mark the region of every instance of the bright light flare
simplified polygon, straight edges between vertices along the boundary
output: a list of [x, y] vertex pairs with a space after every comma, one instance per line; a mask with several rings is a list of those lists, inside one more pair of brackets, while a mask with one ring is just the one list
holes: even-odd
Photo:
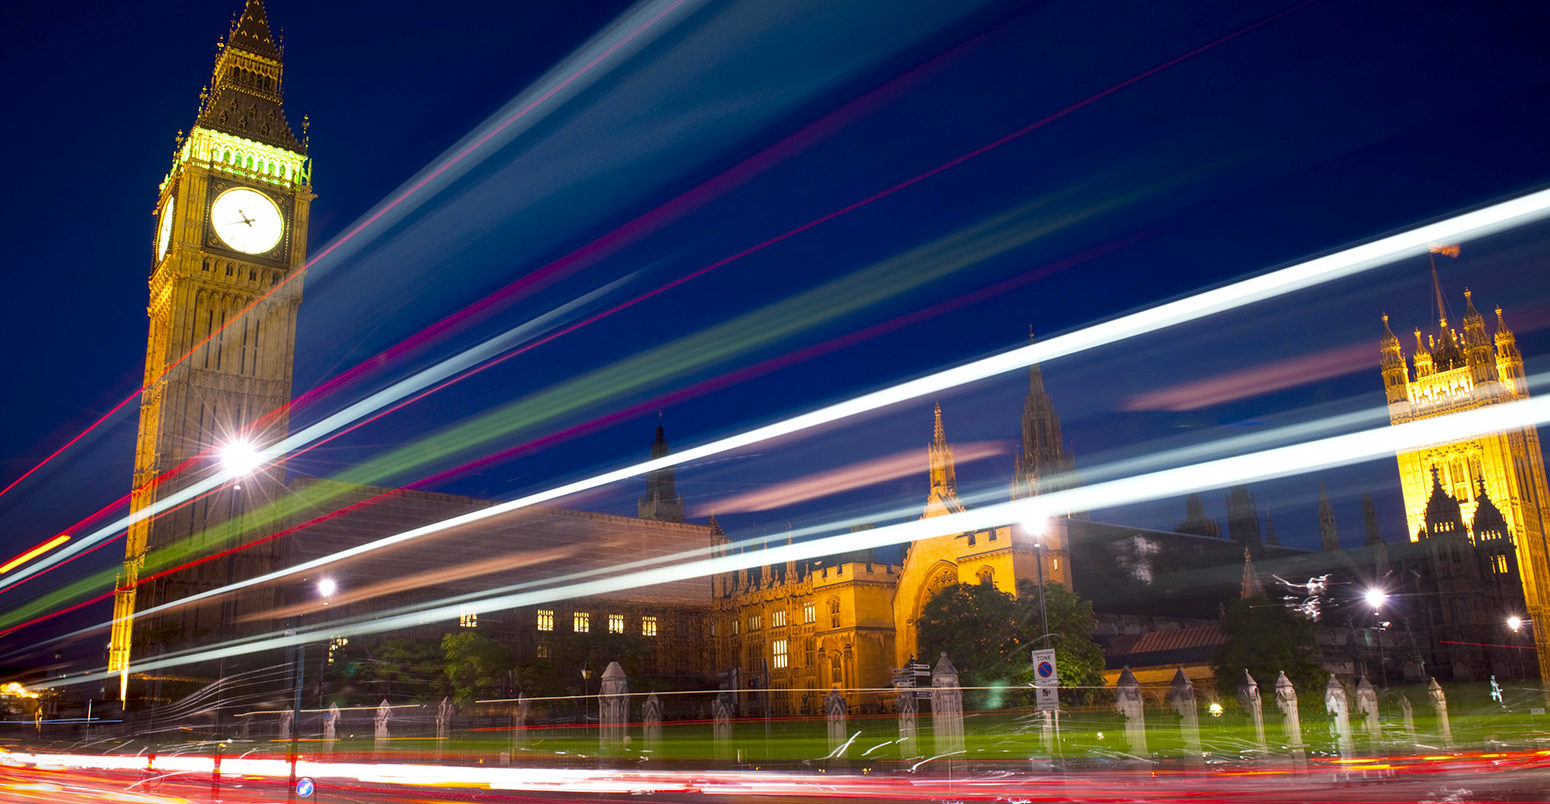
[[1375, 610], [1379, 609], [1386, 603], [1388, 596], [1384, 590], [1374, 587], [1366, 590], [1364, 594], [1364, 598], [1367, 604]]
[[337, 581], [330, 577], [325, 577], [317, 582], [317, 590], [320, 596], [326, 598], [332, 597], [338, 590], [338, 586]]
[[1523, 624], [1523, 620], [1517, 616], [1509, 616], [1506, 621], [1508, 628], [1514, 632], [1519, 632]]
[[248, 440], [237, 440], [221, 446], [217, 453], [222, 469], [230, 479], [242, 479], [254, 473], [263, 463], [262, 453]]
[[0, 574], [3, 574], [43, 554], [68, 541], [71, 537], [66, 534], [61, 534], [16, 557], [0, 566]]

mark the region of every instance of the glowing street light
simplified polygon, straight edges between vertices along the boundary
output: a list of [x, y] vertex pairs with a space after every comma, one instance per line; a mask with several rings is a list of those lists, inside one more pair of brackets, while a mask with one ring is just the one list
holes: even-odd
[[1524, 621], [1519, 617], [1514, 615], [1508, 617], [1506, 622], [1509, 629], [1516, 633], [1520, 631]]
[[1373, 587], [1366, 590], [1364, 597], [1367, 604], [1373, 608], [1375, 613], [1383, 606], [1387, 599], [1387, 594], [1381, 589]]
[[325, 577], [317, 582], [317, 590], [320, 596], [324, 598], [330, 598], [335, 594], [338, 588], [337, 582], [332, 577]]
[[250, 476], [261, 466], [263, 459], [258, 449], [248, 440], [236, 440], [220, 447], [217, 454], [222, 468], [228, 477], [235, 480]]

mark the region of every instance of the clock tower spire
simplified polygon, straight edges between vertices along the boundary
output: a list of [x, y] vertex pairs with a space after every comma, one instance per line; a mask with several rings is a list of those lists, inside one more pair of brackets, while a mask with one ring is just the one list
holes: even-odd
[[[296, 311], [300, 303], [311, 188], [309, 159], [282, 111], [283, 46], [273, 37], [262, 0], [248, 0], [217, 55], [210, 85], [203, 94], [194, 126], [179, 142], [171, 168], [159, 187], [149, 280], [149, 329], [130, 511], [161, 507], [176, 492], [221, 470], [217, 455], [231, 443], [261, 449], [283, 439], [288, 431]], [[284, 472], [271, 468], [131, 524], [117, 588], [109, 651], [109, 670], [120, 674], [120, 698], [127, 698], [133, 663], [181, 642], [217, 632], [229, 635], [240, 616], [269, 607], [265, 592], [173, 608], [149, 617], [137, 613], [274, 569], [280, 557], [276, 543], [245, 550], [159, 577], [158, 572], [251, 539], [243, 530], [243, 514], [279, 492]]]

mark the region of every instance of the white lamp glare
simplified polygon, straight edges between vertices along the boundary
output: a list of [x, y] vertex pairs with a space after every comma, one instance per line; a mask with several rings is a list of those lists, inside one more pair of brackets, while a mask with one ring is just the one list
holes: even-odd
[[1522, 624], [1522, 619], [1516, 616], [1511, 616], [1507, 618], [1507, 624], [1510, 629], [1515, 632], [1520, 631]]
[[1386, 601], [1387, 597], [1386, 593], [1382, 590], [1377, 588], [1369, 588], [1365, 593], [1364, 597], [1368, 605], [1375, 609], [1381, 608]]
[[325, 598], [331, 597], [337, 590], [337, 583], [334, 579], [325, 577], [317, 582], [317, 589], [320, 595]]
[[259, 468], [262, 463], [262, 457], [257, 449], [250, 442], [243, 440], [227, 443], [219, 449], [219, 460], [224, 471], [231, 479], [239, 479], [250, 475]]

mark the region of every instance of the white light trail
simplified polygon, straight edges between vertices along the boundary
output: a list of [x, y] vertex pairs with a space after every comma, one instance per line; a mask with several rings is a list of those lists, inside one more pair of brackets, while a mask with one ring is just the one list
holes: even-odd
[[260, 449], [246, 441], [237, 442], [240, 448], [218, 456], [226, 466], [224, 471], [213, 474], [91, 532], [70, 547], [28, 567], [12, 580], [19, 580], [41, 571], [125, 530], [134, 523], [153, 517], [280, 460], [285, 456], [373, 413], [511, 349], [560, 325], [572, 314], [630, 281], [633, 273], [594, 290], [524, 323], [511, 328], [349, 405], [273, 445]]
[[1550, 216], [1550, 190], [1543, 190], [1220, 287], [899, 384], [722, 439], [513, 499], [484, 509], [419, 527], [224, 587], [200, 593], [139, 613], [144, 615], [274, 581], [411, 540], [552, 501], [659, 470], [719, 455], [1020, 369], [1184, 324], [1363, 272], [1401, 258], [1428, 253], [1433, 242], [1465, 242]]
[[[1307, 473], [1332, 467], [1391, 457], [1401, 452], [1502, 431], [1533, 427], [1550, 420], [1549, 398], [1526, 399], [1393, 426], [1386, 426], [1054, 492], [1030, 500], [1018, 500], [856, 532], [849, 532], [749, 553], [735, 554], [679, 563], [556, 587], [478, 599], [479, 610], [493, 612], [569, 598], [594, 596], [760, 566], [803, 560], [841, 552], [906, 543], [947, 534], [981, 530], [1071, 511], [1089, 510], [1179, 496], [1198, 491]], [[459, 617], [463, 606], [433, 603], [421, 610], [389, 616], [378, 614], [357, 624], [326, 623], [304, 633], [269, 637], [161, 657], [138, 665], [141, 672], [281, 648], [322, 638], [379, 633]], [[113, 676], [103, 673], [75, 677], [67, 683], [79, 683]]]

